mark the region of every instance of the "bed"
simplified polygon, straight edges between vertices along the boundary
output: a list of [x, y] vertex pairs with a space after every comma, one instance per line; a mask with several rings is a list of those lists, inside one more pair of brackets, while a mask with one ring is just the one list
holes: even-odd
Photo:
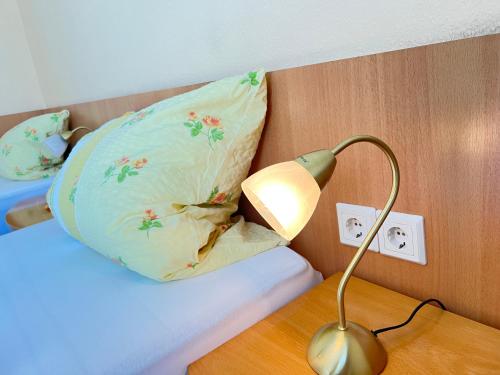
[[189, 364], [301, 294], [322, 280], [321, 274], [314, 270], [306, 260], [289, 248], [279, 247], [213, 272], [189, 279], [165, 283], [152, 281], [115, 264], [68, 236], [53, 219], [0, 237], [0, 334], [3, 348], [0, 352], [0, 374], [184, 374]]
[[46, 193], [52, 183], [53, 177], [51, 177], [44, 179], [25, 181], [16, 181], [7, 179], [0, 177], [0, 235], [10, 232], [10, 229], [5, 221], [5, 217], [8, 210], [18, 202], [25, 199], [39, 195], [42, 195]]

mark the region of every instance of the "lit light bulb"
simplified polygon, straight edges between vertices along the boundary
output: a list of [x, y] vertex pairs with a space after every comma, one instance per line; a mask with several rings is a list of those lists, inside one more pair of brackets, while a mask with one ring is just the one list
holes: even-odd
[[295, 161], [290, 161], [270, 166], [256, 173], [245, 180], [242, 184], [242, 188], [246, 196], [261, 215], [273, 228], [279, 234], [287, 240], [293, 239], [302, 229], [309, 220], [316, 207], [320, 194], [320, 188], [311, 174], [303, 167]]
[[259, 197], [262, 203], [266, 206], [268, 210], [272, 212], [281, 225], [286, 228], [291, 226], [299, 219], [300, 211], [301, 211], [299, 199], [296, 192], [292, 186], [281, 183], [272, 183], [261, 185], [256, 193]]

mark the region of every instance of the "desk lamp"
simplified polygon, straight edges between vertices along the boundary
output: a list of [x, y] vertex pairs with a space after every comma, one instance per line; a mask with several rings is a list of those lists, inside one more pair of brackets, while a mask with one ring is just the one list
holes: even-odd
[[399, 168], [392, 150], [380, 139], [367, 135], [357, 135], [344, 140], [331, 150], [320, 150], [300, 156], [295, 160], [269, 166], [247, 178], [242, 184], [242, 189], [251, 203], [265, 220], [285, 239], [292, 240], [303, 228], [310, 218], [317, 204], [321, 190], [329, 180], [335, 168], [337, 155], [350, 146], [359, 142], [368, 142], [376, 145], [384, 152], [388, 159], [392, 170], [392, 188], [388, 201], [348, 266], [341, 279], [337, 290], [338, 322], [322, 326], [311, 340], [308, 351], [308, 362], [315, 372], [322, 375], [331, 374], [380, 374], [388, 361], [386, 351], [373, 333], [365, 327], [350, 321], [346, 321], [344, 303], [345, 288], [354, 270], [360, 261], [374, 237], [386, 218], [396, 199], [399, 187]]
[[91, 131], [93, 130], [85, 126], [81, 126], [74, 129], [64, 131], [60, 134], [55, 134], [46, 138], [43, 144], [46, 150], [54, 157], [61, 157], [66, 150], [69, 144], [69, 140], [73, 135], [77, 131], [85, 129], [86, 130]]

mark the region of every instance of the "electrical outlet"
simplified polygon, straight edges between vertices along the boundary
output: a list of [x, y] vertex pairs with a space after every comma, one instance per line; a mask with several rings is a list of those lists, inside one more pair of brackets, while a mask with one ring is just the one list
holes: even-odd
[[[363, 206], [341, 203], [337, 203], [336, 205], [339, 229], [340, 242], [344, 244], [356, 247], [359, 247], [365, 238], [367, 233], [374, 223], [376, 219], [376, 208]], [[375, 252], [379, 252], [378, 240], [377, 236], [375, 236], [368, 249]]]
[[[378, 233], [379, 237], [379, 241], [380, 253], [386, 255], [418, 263], [424, 265], [426, 264], [426, 255], [423, 216], [413, 215], [395, 212], [390, 212]], [[377, 218], [380, 214], [382, 210], [377, 210]]]

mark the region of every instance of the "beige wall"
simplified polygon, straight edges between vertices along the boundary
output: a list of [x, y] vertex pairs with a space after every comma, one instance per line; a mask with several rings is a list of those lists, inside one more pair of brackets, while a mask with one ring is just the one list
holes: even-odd
[[0, 0], [0, 115], [10, 113], [20, 112], [44, 107], [44, 103], [37, 76], [25, 34], [17, 2], [16, 0]]
[[[269, 71], [356, 56], [493, 33], [500, 31], [500, 2], [496, 0], [358, 0], [354, 1], [336, 0], [257, 0], [253, 1], [157, 0], [126, 1], [120, 0], [43, 0], [18, 0], [27, 38], [45, 102], [49, 106], [62, 105], [208, 81], [262, 66]], [[30, 64], [27, 51], [24, 56], [11, 56], [13, 64], [0, 72], [19, 96], [25, 106], [35, 110], [41, 105], [40, 94], [33, 76], [33, 67], [27, 75], [22, 65]], [[17, 113], [21, 107], [4, 103], [3, 113]], [[12, 30], [22, 39], [22, 30]], [[29, 81], [15, 87], [25, 78]], [[15, 0], [2, 0], [11, 3]]]

